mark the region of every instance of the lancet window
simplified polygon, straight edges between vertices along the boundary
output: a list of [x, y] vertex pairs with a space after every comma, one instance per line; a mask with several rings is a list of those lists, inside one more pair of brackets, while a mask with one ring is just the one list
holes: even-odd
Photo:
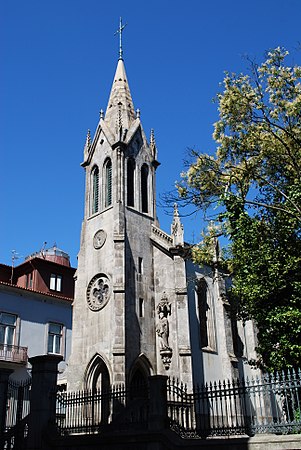
[[104, 169], [105, 175], [105, 207], [107, 207], [111, 205], [112, 203], [112, 164], [111, 159], [107, 159], [105, 163], [105, 171]]
[[135, 167], [135, 163], [134, 161], [131, 157], [127, 162], [127, 205], [130, 206], [134, 207], [134, 181]]
[[98, 212], [99, 208], [99, 170], [97, 166], [94, 166], [94, 168], [92, 170], [92, 214], [94, 214]]
[[200, 338], [200, 344], [202, 349], [207, 350], [216, 351], [216, 338], [215, 325], [214, 308], [211, 295], [210, 294], [208, 286], [205, 280], [202, 279], [197, 282], [197, 299], [199, 320]]
[[143, 164], [141, 168], [141, 202], [142, 212], [148, 213], [148, 166], [145, 164]]

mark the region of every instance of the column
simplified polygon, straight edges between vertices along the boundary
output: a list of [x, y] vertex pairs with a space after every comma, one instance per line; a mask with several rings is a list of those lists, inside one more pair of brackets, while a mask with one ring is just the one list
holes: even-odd
[[29, 421], [28, 444], [28, 450], [38, 450], [46, 448], [43, 443], [43, 438], [48, 430], [50, 425], [54, 423], [55, 418], [56, 400], [55, 394], [57, 383], [58, 364], [63, 359], [61, 355], [42, 355], [28, 359], [32, 366], [32, 380], [31, 403], [31, 408]]
[[150, 396], [149, 411], [149, 430], [153, 431], [160, 430], [166, 428], [167, 418], [167, 381], [168, 377], [161, 375], [157, 375], [149, 377], [149, 392]]

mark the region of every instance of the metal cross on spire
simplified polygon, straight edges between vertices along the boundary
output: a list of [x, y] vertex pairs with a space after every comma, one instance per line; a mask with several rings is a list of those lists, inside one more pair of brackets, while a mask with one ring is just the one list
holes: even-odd
[[119, 59], [123, 59], [122, 39], [122, 33], [124, 29], [127, 24], [122, 25], [122, 18], [120, 17], [119, 29], [116, 31], [115, 35], [119, 34]]

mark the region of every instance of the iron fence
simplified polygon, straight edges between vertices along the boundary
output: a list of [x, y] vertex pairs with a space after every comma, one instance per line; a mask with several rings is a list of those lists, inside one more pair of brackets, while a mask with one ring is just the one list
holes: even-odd
[[[259, 433], [271, 433], [284, 434], [301, 432], [301, 371], [291, 371], [243, 380], [238, 379], [208, 383], [197, 387], [190, 393], [185, 385], [172, 378], [167, 381], [167, 419], [171, 428], [185, 438], [205, 438], [211, 436], [244, 435], [253, 435]], [[56, 423], [58, 431], [62, 435], [82, 433], [86, 434], [97, 433], [104, 431], [132, 428], [147, 428], [149, 420], [149, 392], [145, 385], [127, 390], [123, 385], [113, 386], [106, 392], [100, 390], [56, 393]]]
[[19, 382], [8, 380], [8, 386], [6, 402], [6, 413], [4, 430], [0, 435], [0, 448], [7, 450], [21, 450], [26, 448], [26, 438], [28, 434], [28, 420], [30, 409], [31, 377], [27, 380]]
[[31, 382], [31, 378], [27, 379], [27, 380], [19, 382], [9, 380], [8, 385], [7, 399], [6, 408], [6, 415], [5, 430], [9, 430], [15, 426], [20, 422], [29, 414], [30, 410], [30, 402]]
[[18, 423], [13, 427], [6, 430], [0, 437], [0, 448], [4, 450], [27, 450], [28, 423], [29, 414]]
[[171, 428], [184, 437], [198, 437], [236, 435], [246, 434], [250, 436], [259, 433], [273, 433], [284, 434], [301, 432], [301, 372], [292, 370], [286, 372], [243, 380], [221, 381], [196, 386], [192, 393], [188, 392], [186, 386], [174, 379], [169, 379], [167, 384], [168, 414]]
[[123, 384], [113, 386], [106, 393], [98, 389], [89, 391], [67, 392], [60, 392], [56, 393], [56, 424], [58, 431], [61, 435], [76, 434], [80, 433], [89, 434], [98, 433], [107, 429], [108, 430], [122, 429], [130, 427], [143, 428], [147, 426], [148, 416], [148, 393], [145, 386], [139, 386], [134, 389], [126, 390]]

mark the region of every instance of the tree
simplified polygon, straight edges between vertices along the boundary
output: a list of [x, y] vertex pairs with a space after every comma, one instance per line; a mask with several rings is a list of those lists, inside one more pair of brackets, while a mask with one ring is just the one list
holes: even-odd
[[[187, 171], [182, 174], [182, 180], [178, 185], [178, 191], [181, 198], [206, 211], [215, 208], [219, 230], [230, 239], [229, 257], [226, 262], [233, 273], [233, 284], [229, 295], [241, 319], [255, 318], [258, 329], [260, 364], [269, 369], [280, 369], [286, 366], [301, 366], [301, 66], [288, 67], [285, 62], [288, 53], [279, 47], [267, 53], [266, 61], [259, 65], [251, 62], [251, 75], [226, 74], [223, 82], [225, 90], [217, 96], [219, 111], [219, 120], [215, 123], [213, 136], [217, 144], [216, 155], [193, 152], [193, 161]], [[197, 262], [208, 261], [210, 257], [210, 235], [214, 234], [212, 225], [210, 231], [202, 243], [194, 248], [193, 255]]]

